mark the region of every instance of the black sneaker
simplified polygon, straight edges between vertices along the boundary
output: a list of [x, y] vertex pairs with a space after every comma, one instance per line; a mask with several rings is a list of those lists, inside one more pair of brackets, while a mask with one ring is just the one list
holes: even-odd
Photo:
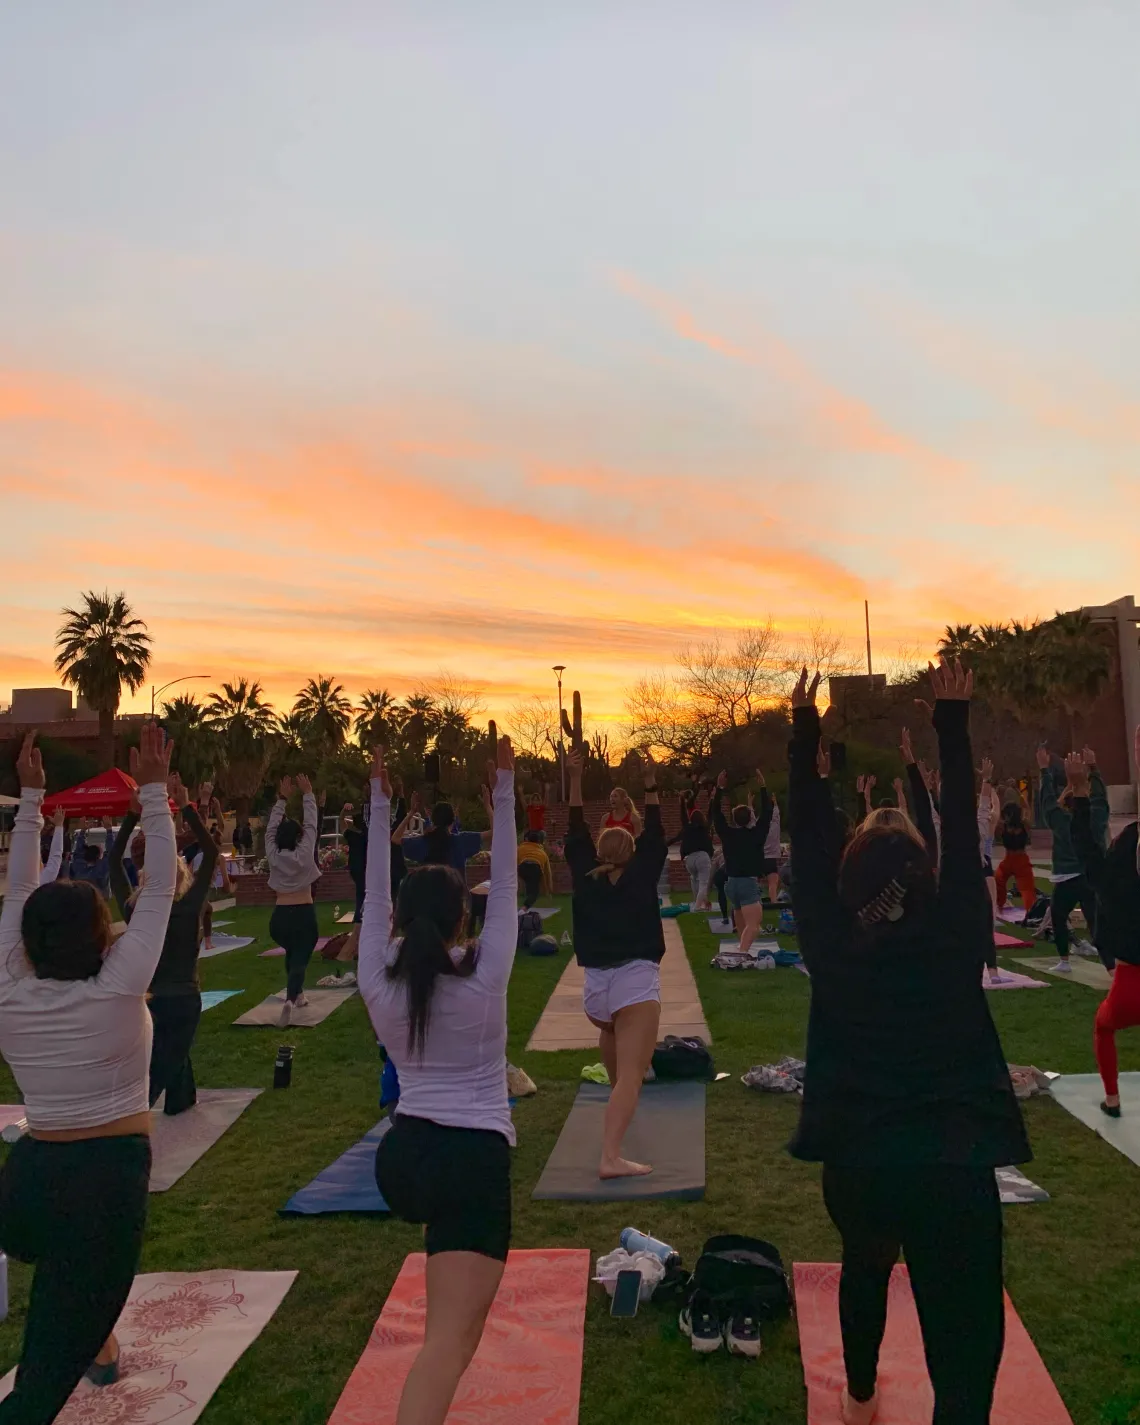
[[698, 1291], [693, 1293], [679, 1314], [679, 1327], [683, 1335], [689, 1336], [693, 1351], [703, 1354], [713, 1353], [719, 1349], [722, 1343], [722, 1327], [715, 1303], [707, 1292]]
[[758, 1318], [746, 1310], [735, 1311], [723, 1328], [724, 1340], [730, 1354], [737, 1354], [756, 1359], [761, 1353], [760, 1327]]

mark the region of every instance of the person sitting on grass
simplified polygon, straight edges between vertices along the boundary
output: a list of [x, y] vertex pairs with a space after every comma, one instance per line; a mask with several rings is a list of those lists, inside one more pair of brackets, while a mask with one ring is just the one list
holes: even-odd
[[847, 1380], [839, 1407], [845, 1425], [869, 1425], [875, 1416], [878, 1358], [886, 1324], [889, 1281], [901, 1248], [906, 1257], [934, 1394], [933, 1425], [987, 1425], [1004, 1338], [1002, 1214], [994, 1167], [1027, 1162], [1032, 1156], [1002, 1047], [982, 988], [982, 968], [994, 934], [979, 845], [968, 720], [973, 678], [945, 660], [931, 674], [941, 768], [941, 853], [936, 867], [922, 838], [890, 826], [861, 826], [843, 848], [830, 796], [816, 769], [821, 727], [815, 701], [819, 676], [809, 684], [806, 667], [794, 691], [789, 793], [793, 881], [800, 949], [812, 979], [801, 1119], [789, 1149], [799, 1159], [822, 1162], [823, 1202], [844, 1243], [838, 1307]]
[[599, 1178], [608, 1179], [649, 1174], [653, 1167], [624, 1158], [621, 1151], [657, 1041], [660, 1016], [660, 964], [665, 949], [657, 887], [668, 853], [661, 817], [654, 762], [645, 755], [645, 824], [637, 840], [625, 826], [608, 827], [600, 833], [596, 846], [584, 819], [582, 786], [583, 758], [576, 749], [565, 756], [570, 778], [570, 822], [563, 852], [571, 873], [574, 952], [584, 971], [584, 1012], [599, 1032], [601, 1057], [612, 1085], [605, 1113]]
[[[1095, 1023], [1095, 1052], [1106, 1095], [1100, 1107], [1108, 1117], [1121, 1117], [1116, 1036], [1119, 1030], [1140, 1025], [1140, 848], [1137, 821], [1130, 822], [1118, 835], [1107, 850], [1093, 828], [1090, 771], [1084, 756], [1069, 755], [1064, 766], [1071, 795], [1072, 843], [1096, 896], [1097, 947], [1104, 962], [1113, 966], [1113, 984], [1097, 1011]], [[1135, 753], [1140, 759], [1140, 725], [1134, 735]]]
[[732, 808], [731, 821], [725, 816], [723, 805], [728, 778], [723, 769], [718, 776], [712, 808], [712, 821], [724, 849], [727, 899], [733, 908], [734, 923], [740, 935], [739, 947], [742, 954], [748, 954], [752, 943], [763, 924], [763, 907], [758, 878], [764, 873], [766, 844], [772, 816], [772, 805], [762, 773], [756, 771], [760, 783], [761, 807], [757, 816], [747, 803]]
[[[392, 913], [390, 857], [372, 854], [367, 861], [365, 903], [359, 937], [359, 984], [375, 1033], [398, 1077], [399, 1099], [391, 1126], [376, 1154], [375, 1181], [396, 1216], [424, 1226], [427, 1304], [425, 1341], [407, 1376], [397, 1414], [398, 1425], [443, 1425], [461, 1377], [474, 1356], [503, 1274], [511, 1237], [510, 1151], [516, 1142], [507, 1091], [507, 991], [517, 940], [516, 870], [514, 832], [514, 757], [509, 738], [502, 737], [492, 766], [494, 831], [486, 919], [477, 944], [467, 937], [469, 895], [462, 872], [450, 864], [430, 863], [408, 870]], [[375, 750], [371, 772], [371, 826], [388, 826], [392, 791], [382, 749]]]
[[517, 853], [518, 876], [524, 890], [524, 908], [531, 909], [542, 894], [553, 894], [553, 877], [550, 859], [539, 839], [543, 834], [540, 830], [527, 830], [518, 844]]

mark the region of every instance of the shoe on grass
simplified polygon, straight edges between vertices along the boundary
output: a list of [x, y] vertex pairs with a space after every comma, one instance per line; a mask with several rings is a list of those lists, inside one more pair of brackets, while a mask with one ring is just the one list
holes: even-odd
[[1097, 958], [1098, 954], [1096, 947], [1092, 942], [1087, 939], [1081, 939], [1074, 942], [1071, 948], [1071, 953], [1080, 956], [1088, 958]]
[[758, 1318], [747, 1311], [737, 1311], [725, 1322], [723, 1327], [724, 1340], [729, 1353], [757, 1359], [761, 1353], [760, 1327]]
[[710, 1354], [716, 1352], [722, 1344], [722, 1326], [713, 1300], [707, 1292], [695, 1291], [680, 1313], [678, 1325], [682, 1334], [689, 1337], [693, 1351], [702, 1354]]

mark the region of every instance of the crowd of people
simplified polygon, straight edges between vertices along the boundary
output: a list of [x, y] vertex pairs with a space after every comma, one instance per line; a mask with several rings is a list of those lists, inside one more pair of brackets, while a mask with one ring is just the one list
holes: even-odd
[[[875, 806], [864, 780], [865, 816], [856, 824], [836, 803], [815, 699], [819, 680], [803, 673], [793, 695], [787, 810], [792, 908], [811, 987], [802, 1111], [790, 1153], [822, 1164], [823, 1202], [843, 1241], [839, 1310], [847, 1381], [840, 1407], [845, 1425], [871, 1425], [891, 1270], [902, 1250], [909, 1266], [935, 1398], [934, 1425], [982, 1425], [988, 1421], [1004, 1333], [1002, 1221], [994, 1168], [1029, 1161], [1031, 1150], [982, 982], [996, 971], [993, 930], [1012, 881], [1029, 909], [1035, 904], [1026, 810], [983, 762], [977, 789], [969, 731], [970, 674], [945, 662], [931, 672], [938, 772], [916, 761], [906, 734], [895, 804]], [[30, 735], [19, 754], [20, 795], [0, 929], [0, 1049], [23, 1095], [28, 1127], [0, 1172], [0, 1248], [35, 1266], [20, 1366], [0, 1422], [51, 1422], [82, 1376], [107, 1384], [118, 1372], [114, 1327], [138, 1265], [146, 1219], [151, 1107], [182, 1113], [195, 1101], [191, 1050], [201, 1008], [197, 963], [208, 896], [218, 874], [218, 839], [170, 766], [171, 744], [149, 724], [131, 760], [138, 796], [109, 849], [79, 847], [77, 875], [61, 880], [62, 823], [42, 846], [43, 763]], [[427, 1261], [426, 1338], [404, 1386], [398, 1425], [440, 1425], [479, 1342], [511, 1245], [511, 1118], [506, 1077], [507, 1003], [520, 913], [551, 887], [544, 803], [518, 790], [510, 739], [501, 738], [486, 780], [489, 831], [464, 831], [444, 801], [423, 818], [416, 794], [408, 802], [376, 749], [367, 808], [349, 827], [350, 868], [358, 882], [358, 982], [375, 1032], [399, 1075], [399, 1105], [376, 1157], [376, 1182], [394, 1214], [423, 1226]], [[598, 1174], [605, 1179], [652, 1174], [653, 1165], [625, 1158], [622, 1149], [658, 1039], [664, 944], [657, 888], [669, 853], [653, 760], [644, 758], [644, 810], [616, 791], [600, 827], [586, 825], [580, 756], [572, 749], [565, 858], [571, 876], [574, 952], [584, 971], [583, 1010], [596, 1029], [610, 1085]], [[1053, 928], [1062, 962], [1069, 955], [1062, 925], [1079, 904], [1114, 984], [1096, 1015], [1095, 1040], [1107, 1115], [1121, 1115], [1114, 1034], [1140, 1022], [1140, 859], [1135, 821], [1109, 845], [1103, 788], [1089, 749], [1066, 758], [1042, 801], [1053, 833]], [[780, 812], [764, 781], [729, 809], [727, 774], [718, 775], [707, 810], [684, 798], [679, 843], [697, 908], [706, 908], [718, 875], [746, 951], [762, 923], [764, 886], [775, 901]], [[287, 952], [283, 1023], [304, 1003], [305, 971], [316, 944], [318, 802], [308, 778], [298, 777], [302, 819], [287, 815], [293, 784], [285, 778], [266, 828], [274, 936]], [[466, 861], [490, 845], [490, 876], [481, 893], [467, 890]], [[123, 918], [113, 926], [97, 863]]]

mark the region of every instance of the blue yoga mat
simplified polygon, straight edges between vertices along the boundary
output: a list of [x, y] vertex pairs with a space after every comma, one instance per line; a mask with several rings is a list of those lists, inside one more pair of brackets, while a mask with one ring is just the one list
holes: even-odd
[[388, 1213], [389, 1209], [378, 1189], [375, 1178], [375, 1161], [377, 1146], [391, 1126], [391, 1119], [385, 1118], [308, 1184], [297, 1192], [279, 1211], [279, 1215], [316, 1215], [348, 1212], [377, 1214]]
[[206, 1011], [222, 1003], [229, 998], [242, 994], [244, 990], [207, 990], [201, 992], [202, 1010]]

